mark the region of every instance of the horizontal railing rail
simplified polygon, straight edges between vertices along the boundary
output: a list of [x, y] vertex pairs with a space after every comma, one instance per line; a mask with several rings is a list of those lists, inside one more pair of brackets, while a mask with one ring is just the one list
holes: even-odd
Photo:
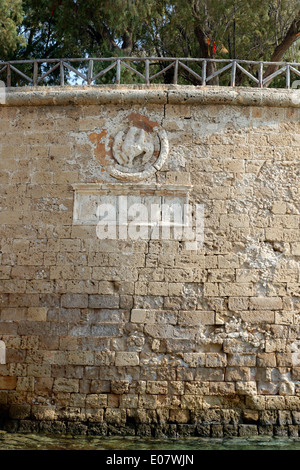
[[[242, 79], [248, 78], [247, 85], [261, 88], [269, 86], [277, 76], [283, 79], [274, 85], [279, 88], [298, 88], [294, 84], [300, 73], [300, 63], [288, 62], [272, 62], [231, 59], [178, 58], [170, 57], [101, 57], [99, 58], [71, 58], [0, 61], [0, 79], [7, 87], [28, 85], [32, 86], [45, 85], [57, 85], [64, 86], [66, 82], [66, 72], [73, 77], [72, 82], [78, 76], [82, 84], [92, 85], [101, 83], [100, 79], [107, 77], [105, 82], [117, 85], [124, 84], [136, 83], [132, 77], [138, 77], [139, 82], [148, 85], [152, 83], [169, 83], [178, 84], [180, 78], [195, 85], [203, 86], [213, 84], [218, 85], [215, 79], [222, 79], [227, 72], [226, 80], [222, 85], [234, 87], [243, 84]], [[271, 65], [276, 70], [266, 76], [266, 69]], [[128, 71], [131, 72], [130, 78], [124, 73]], [[76, 62], [80, 64], [79, 68], [74, 66]], [[168, 82], [165, 78], [168, 71]], [[108, 78], [108, 72], [113, 72]], [[68, 85], [73, 83], [69, 81]]]

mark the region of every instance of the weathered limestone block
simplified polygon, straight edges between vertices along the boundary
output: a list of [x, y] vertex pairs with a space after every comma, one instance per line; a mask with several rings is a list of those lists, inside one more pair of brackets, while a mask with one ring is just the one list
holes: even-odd
[[115, 309], [119, 308], [119, 297], [117, 296], [94, 295], [93, 295], [89, 295], [89, 308], [110, 309]]
[[118, 381], [112, 381], [111, 384], [111, 389], [112, 393], [119, 394], [121, 394], [128, 393], [129, 389], [129, 381], [124, 380], [120, 380]]
[[237, 381], [236, 384], [236, 392], [241, 395], [254, 396], [257, 394], [257, 386], [255, 382], [249, 382], [241, 381]]
[[32, 414], [33, 417], [38, 420], [52, 421], [56, 419], [57, 415], [55, 410], [54, 408], [50, 406], [40, 405], [33, 405], [31, 410]]
[[220, 395], [224, 396], [228, 395], [231, 396], [235, 394], [236, 388], [236, 384], [233, 382], [210, 382], [209, 387], [209, 395]]
[[201, 380], [206, 381], [216, 381], [218, 382], [224, 380], [224, 369], [218, 368], [212, 368], [200, 367], [196, 369], [195, 380], [197, 381]]
[[248, 436], [254, 436], [258, 435], [258, 430], [256, 425], [250, 424], [241, 424], [243, 425], [239, 425], [239, 436], [243, 437]]
[[206, 361], [205, 365], [208, 367], [225, 367], [227, 364], [227, 358], [226, 354], [214, 353], [207, 353], [206, 356]]
[[293, 396], [295, 393], [295, 384], [291, 382], [284, 382], [280, 384], [279, 389], [279, 394], [285, 396]]
[[228, 354], [228, 366], [256, 366], [257, 357], [253, 354]]
[[204, 325], [211, 325], [215, 323], [215, 313], [212, 311], [179, 311], [178, 320], [178, 324], [181, 325], [185, 326]]
[[116, 352], [115, 363], [116, 366], [134, 366], [139, 365], [140, 360], [139, 358], [139, 354], [135, 352], [129, 352], [123, 351], [121, 352]]
[[89, 409], [87, 408], [85, 409], [86, 419], [91, 423], [103, 423], [104, 419], [104, 410], [102, 409], [93, 408]]
[[87, 308], [88, 306], [88, 295], [86, 294], [63, 294], [61, 298], [61, 306], [67, 308]]
[[184, 353], [183, 356], [184, 361], [191, 367], [205, 366], [206, 360], [206, 354], [204, 353]]
[[88, 394], [86, 398], [86, 405], [88, 409], [99, 408], [103, 408], [107, 406], [108, 399], [106, 394]]
[[164, 395], [168, 393], [168, 382], [166, 381], [148, 381], [147, 384], [146, 389], [146, 393], [152, 394], [159, 395], [163, 394]]
[[239, 382], [241, 381], [250, 382], [251, 372], [249, 367], [227, 367], [226, 369], [225, 376], [225, 380], [231, 381], [235, 381]]
[[136, 410], [138, 406], [138, 399], [139, 401], [138, 395], [130, 394], [126, 394], [128, 395], [122, 395], [120, 401], [120, 406], [125, 409], [128, 410], [128, 409], [132, 409]]
[[170, 410], [170, 420], [171, 422], [180, 423], [185, 423], [189, 422], [190, 416], [189, 410]]
[[3, 376], [5, 377], [0, 377], [0, 390], [12, 390], [16, 389], [18, 379], [15, 377]]
[[125, 410], [123, 410], [116, 408], [107, 408], [104, 415], [104, 419], [108, 424], [121, 425], [125, 423], [126, 419], [126, 414]]
[[264, 309], [271, 310], [278, 310], [282, 309], [282, 300], [281, 298], [271, 297], [251, 297], [249, 300], [251, 309], [264, 310]]
[[78, 392], [79, 390], [79, 381], [76, 379], [58, 378], [54, 380], [53, 390], [57, 392]]
[[32, 406], [28, 405], [14, 404], [16, 405], [12, 405], [9, 410], [9, 414], [10, 418], [18, 420], [21, 420], [29, 418], [31, 414], [31, 407]]
[[204, 395], [209, 394], [209, 382], [195, 381], [186, 381], [185, 384], [185, 390], [186, 394], [191, 395]]
[[241, 312], [241, 319], [248, 323], [254, 323], [258, 324], [265, 323], [274, 324], [275, 322], [275, 313], [273, 312], [267, 311], [256, 311], [258, 310], [253, 311]]

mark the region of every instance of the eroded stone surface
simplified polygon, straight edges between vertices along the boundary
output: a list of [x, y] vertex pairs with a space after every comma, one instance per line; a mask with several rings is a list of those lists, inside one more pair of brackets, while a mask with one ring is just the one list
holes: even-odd
[[[168, 433], [182, 432], [199, 435], [258, 435], [261, 425], [266, 432], [298, 433], [300, 405], [299, 280], [300, 224], [298, 167], [299, 149], [299, 107], [292, 98], [296, 91], [200, 89], [170, 87], [135, 89], [129, 89], [10, 91], [5, 105], [0, 107], [1, 197], [0, 339], [5, 343], [6, 358], [0, 346], [0, 401], [3, 419], [22, 422], [23, 427], [55, 422], [68, 427], [96, 426], [100, 432]], [[122, 180], [115, 178], [109, 170], [113, 158], [111, 137], [117, 134], [128, 122], [151, 136], [159, 127], [168, 138], [168, 158], [151, 173], [143, 173], [132, 186], [145, 197], [156, 197], [155, 191], [161, 190], [160, 197], [169, 197], [174, 185], [189, 193], [189, 200], [204, 206], [204, 242], [199, 250], [187, 250], [181, 240], [98, 239], [94, 225], [73, 223], [74, 189], [86, 184], [87, 195], [95, 183], [107, 189], [113, 186], [122, 194]], [[131, 195], [127, 185], [124, 194]]]

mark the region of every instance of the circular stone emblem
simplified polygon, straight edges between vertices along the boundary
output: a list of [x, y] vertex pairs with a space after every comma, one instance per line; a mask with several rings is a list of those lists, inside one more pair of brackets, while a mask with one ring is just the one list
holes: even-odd
[[148, 132], [142, 128], [136, 126], [132, 126], [119, 132], [115, 135], [112, 147], [112, 155], [115, 162], [107, 168], [108, 172], [116, 178], [131, 181], [140, 180], [148, 178], [161, 168], [167, 159], [169, 151], [169, 146], [167, 136], [165, 130], [159, 130], [156, 132]]
[[109, 118], [106, 124], [98, 131], [90, 133], [88, 137], [94, 148], [94, 155], [102, 167], [102, 171], [106, 171], [115, 178], [126, 181], [137, 181], [147, 179], [153, 175], [162, 168], [168, 157], [169, 151], [169, 145], [166, 132], [161, 128], [158, 122], [150, 120], [148, 117], [133, 111], [127, 116], [121, 115], [118, 120], [111, 121]]
[[141, 165], [146, 165], [151, 159], [154, 153], [154, 144], [147, 133], [142, 129], [131, 127], [126, 134], [122, 130], [117, 134], [114, 140], [113, 151], [113, 155], [117, 162], [126, 169], [134, 169]]

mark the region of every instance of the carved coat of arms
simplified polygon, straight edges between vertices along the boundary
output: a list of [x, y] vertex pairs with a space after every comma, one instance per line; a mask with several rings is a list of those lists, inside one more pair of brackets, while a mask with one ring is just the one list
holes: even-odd
[[124, 123], [119, 124], [119, 128], [114, 135], [109, 135], [107, 129], [103, 129], [99, 134], [93, 133], [89, 137], [92, 142], [97, 144], [95, 152], [98, 159], [108, 172], [112, 176], [120, 180], [129, 181], [136, 181], [148, 179], [161, 169], [168, 157], [169, 151], [169, 145], [166, 132], [155, 122], [137, 113], [131, 113], [128, 118]]

